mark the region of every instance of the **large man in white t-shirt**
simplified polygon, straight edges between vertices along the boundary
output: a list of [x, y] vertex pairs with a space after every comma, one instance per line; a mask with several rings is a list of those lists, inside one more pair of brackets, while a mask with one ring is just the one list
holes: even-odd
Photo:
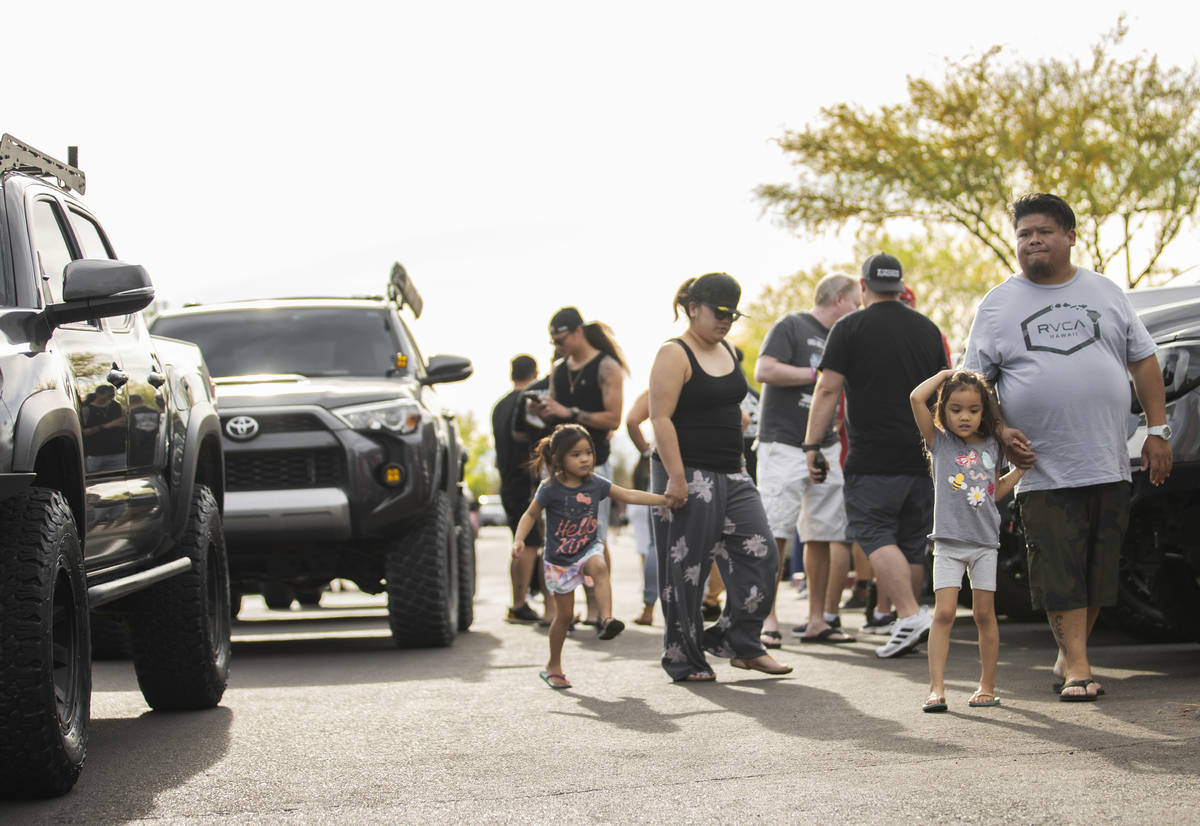
[[1019, 466], [1030, 468], [1016, 488], [1029, 560], [1031, 597], [1045, 609], [1059, 650], [1054, 673], [1062, 701], [1093, 701], [1103, 691], [1091, 674], [1086, 641], [1102, 606], [1116, 604], [1118, 559], [1128, 519], [1131, 475], [1126, 443], [1130, 376], [1149, 425], [1140, 460], [1155, 486], [1165, 481], [1172, 468], [1163, 383], [1154, 343], [1119, 287], [1109, 279], [1071, 263], [1070, 254], [1076, 239], [1074, 213], [1066, 202], [1054, 195], [1032, 194], [1015, 201], [1012, 212], [1021, 271], [990, 291], [980, 304], [969, 335], [964, 366], [982, 373], [994, 382], [1006, 425], [1001, 434], [1010, 456]]

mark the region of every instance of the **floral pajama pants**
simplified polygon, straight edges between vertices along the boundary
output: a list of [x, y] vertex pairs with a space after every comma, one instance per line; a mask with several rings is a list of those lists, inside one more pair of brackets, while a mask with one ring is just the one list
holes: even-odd
[[[720, 657], [752, 659], [766, 653], [760, 639], [762, 623], [773, 607], [778, 571], [778, 553], [757, 488], [747, 473], [727, 474], [687, 467], [685, 471], [688, 482], [688, 500], [681, 509], [655, 508], [654, 526], [664, 630], [663, 667], [676, 682], [692, 674], [711, 673], [704, 651]], [[704, 629], [701, 611], [706, 579], [715, 560], [727, 588], [723, 613], [713, 626]], [[654, 493], [666, 491], [667, 473], [657, 458], [651, 465], [651, 486]]]

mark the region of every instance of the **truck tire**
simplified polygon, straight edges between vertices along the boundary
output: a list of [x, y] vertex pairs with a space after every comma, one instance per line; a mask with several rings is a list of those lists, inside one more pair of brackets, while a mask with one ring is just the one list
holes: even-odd
[[75, 784], [86, 756], [91, 688], [89, 614], [81, 548], [73, 518], [64, 496], [57, 491], [33, 487], [0, 503], [0, 557], [5, 561], [0, 571], [0, 792], [3, 796], [44, 797], [66, 794]]
[[453, 643], [458, 627], [458, 552], [449, 498], [445, 491], [438, 490], [417, 523], [402, 537], [389, 543], [385, 553], [385, 572], [389, 623], [394, 641], [398, 647], [445, 647]]
[[231, 649], [230, 632], [229, 576], [221, 518], [216, 501], [208, 487], [197, 484], [181, 544], [182, 551], [194, 561], [191, 570], [156, 584], [138, 595], [135, 609], [129, 614], [133, 637], [133, 659], [138, 682], [147, 703], [156, 710], [190, 710], [216, 707], [226, 687]]
[[476, 586], [475, 533], [470, 520], [470, 510], [466, 495], [460, 495], [455, 529], [458, 554], [458, 631], [467, 631], [473, 623], [473, 602]]

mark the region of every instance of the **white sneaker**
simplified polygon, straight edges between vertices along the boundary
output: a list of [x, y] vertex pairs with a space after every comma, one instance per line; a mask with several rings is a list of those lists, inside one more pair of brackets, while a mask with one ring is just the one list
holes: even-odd
[[888, 642], [876, 649], [876, 656], [882, 658], [890, 658], [906, 652], [916, 647], [922, 639], [926, 637], [932, 622], [932, 615], [922, 610], [911, 618], [897, 619]]

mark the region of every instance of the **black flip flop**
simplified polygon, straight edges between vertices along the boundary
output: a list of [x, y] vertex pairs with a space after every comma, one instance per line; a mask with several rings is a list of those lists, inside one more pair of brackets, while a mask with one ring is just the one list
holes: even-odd
[[1087, 686], [1094, 680], [1083, 679], [1064, 682], [1063, 689], [1079, 687], [1084, 689], [1085, 693], [1080, 695], [1068, 695], [1060, 693], [1059, 698], [1061, 702], [1094, 702], [1097, 698], [1098, 694], [1090, 694], [1086, 693]]
[[782, 636], [780, 632], [776, 631], [762, 631], [760, 634], [760, 640], [765, 648], [772, 649], [780, 649], [782, 646]]
[[[797, 638], [803, 643], [845, 644], [857, 641], [853, 636], [846, 634], [839, 629], [831, 626], [812, 636], [806, 636], [802, 635]], [[842, 638], [838, 639], [831, 638], [836, 634], [841, 634]]]

